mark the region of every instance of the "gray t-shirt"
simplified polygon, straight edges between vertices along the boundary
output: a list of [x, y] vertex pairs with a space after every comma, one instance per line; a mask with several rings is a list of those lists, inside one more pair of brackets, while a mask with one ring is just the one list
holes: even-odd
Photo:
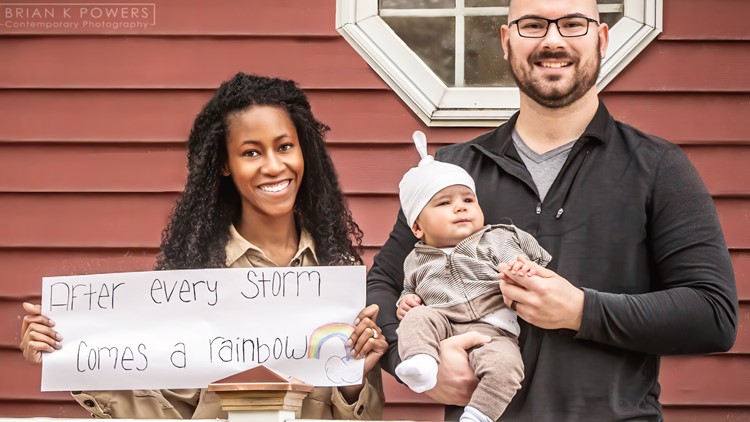
[[559, 173], [576, 141], [575, 140], [541, 154], [536, 153], [527, 146], [521, 138], [515, 128], [512, 133], [512, 138], [515, 146], [522, 160], [530, 173], [539, 193], [541, 201], [543, 201], [551, 186]]

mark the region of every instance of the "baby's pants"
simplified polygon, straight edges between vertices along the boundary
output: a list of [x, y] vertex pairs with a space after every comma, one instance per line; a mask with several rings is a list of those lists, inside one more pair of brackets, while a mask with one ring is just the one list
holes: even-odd
[[418, 354], [427, 354], [439, 361], [439, 345], [441, 340], [471, 331], [491, 336], [493, 341], [474, 348], [469, 352], [469, 363], [480, 382], [471, 397], [469, 405], [475, 408], [493, 420], [499, 419], [518, 389], [523, 378], [523, 364], [517, 338], [498, 327], [482, 322], [456, 323], [450, 322], [438, 309], [425, 306], [418, 306], [408, 311], [397, 330], [399, 354], [403, 360]]

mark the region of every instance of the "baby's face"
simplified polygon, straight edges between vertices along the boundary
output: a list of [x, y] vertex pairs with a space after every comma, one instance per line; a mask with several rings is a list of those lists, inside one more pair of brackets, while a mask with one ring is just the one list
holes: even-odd
[[435, 247], [453, 247], [462, 240], [482, 228], [484, 224], [484, 215], [473, 192], [467, 187], [463, 185], [454, 185], [443, 189], [434, 195], [420, 213], [412, 229], [415, 235], [428, 245]]

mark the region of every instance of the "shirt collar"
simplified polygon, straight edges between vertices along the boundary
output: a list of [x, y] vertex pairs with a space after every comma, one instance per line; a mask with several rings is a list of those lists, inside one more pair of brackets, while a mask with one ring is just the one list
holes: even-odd
[[[245, 255], [249, 251], [254, 251], [259, 253], [265, 257], [264, 251], [260, 248], [247, 240], [239, 234], [233, 224], [229, 227], [230, 237], [225, 249], [226, 253], [226, 266], [231, 267], [234, 263]], [[306, 229], [302, 228], [297, 251], [294, 258], [301, 258], [306, 251], [309, 251], [314, 261], [319, 262], [315, 253], [314, 242], [312, 236]], [[287, 263], [282, 264], [286, 265]]]

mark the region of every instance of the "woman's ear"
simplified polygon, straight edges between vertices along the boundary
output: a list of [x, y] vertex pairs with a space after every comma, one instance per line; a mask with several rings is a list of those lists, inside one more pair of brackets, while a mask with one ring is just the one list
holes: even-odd
[[222, 176], [231, 176], [231, 172], [229, 168], [228, 163], [225, 163], [222, 169]]

